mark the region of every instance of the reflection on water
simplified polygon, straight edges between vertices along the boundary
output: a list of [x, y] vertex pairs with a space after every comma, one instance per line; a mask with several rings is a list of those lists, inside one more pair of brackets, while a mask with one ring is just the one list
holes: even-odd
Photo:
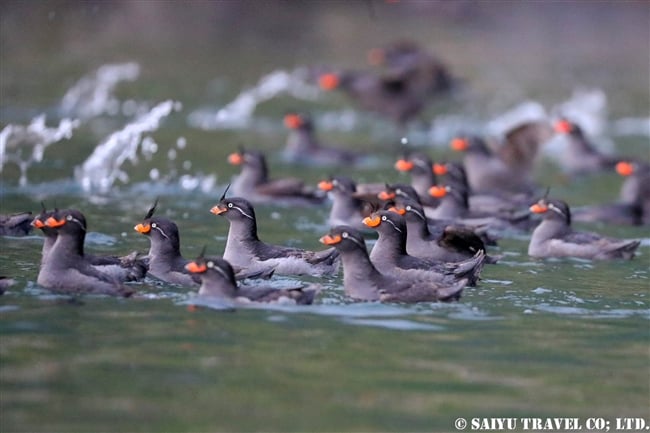
[[[148, 249], [148, 242], [132, 230], [155, 198], [160, 196], [160, 213], [179, 223], [183, 256], [194, 258], [205, 244], [215, 255], [223, 250], [228, 225], [208, 212], [235, 171], [224, 158], [240, 144], [267, 152], [273, 174], [297, 176], [314, 185], [328, 170], [285, 165], [278, 156], [287, 138], [281, 120], [287, 108], [310, 111], [322, 136], [374, 155], [378, 165], [346, 172], [364, 182], [405, 181], [392, 167], [400, 136], [439, 159], [456, 158], [446, 151], [448, 139], [460, 130], [498, 136], [516, 122], [565, 114], [578, 119], [603, 148], [647, 157], [650, 126], [647, 116], [647, 19], [650, 9], [643, 3], [612, 7], [608, 2], [563, 3], [557, 8], [540, 3], [455, 2], [373, 2], [373, 12], [355, 2], [314, 2], [297, 9], [292, 2], [215, 2], [201, 6], [159, 2], [92, 2], [79, 7], [45, 2], [2, 7], [1, 120], [0, 144], [2, 212], [55, 206], [81, 208], [88, 219], [88, 251], [119, 255]], [[76, 299], [53, 295], [35, 285], [43, 237], [0, 238], [0, 272], [18, 280], [0, 299], [0, 431], [260, 431], [450, 431], [457, 416], [647, 417], [650, 298], [650, 240], [646, 228], [593, 225], [583, 227], [616, 236], [644, 240], [634, 261], [534, 260], [526, 255], [528, 235], [507, 236], [493, 251], [504, 259], [484, 269], [479, 286], [466, 290], [460, 303], [396, 305], [352, 302], [344, 296], [341, 277], [320, 281], [325, 287], [313, 306], [263, 305], [236, 306], [198, 299], [193, 291], [149, 279], [137, 285], [138, 295], [127, 300], [92, 297]], [[467, 81], [467, 94], [432, 108], [405, 132], [371, 114], [355, 110], [343, 98], [319, 92], [304, 74], [304, 65], [336, 64], [363, 67], [365, 49], [403, 36], [425, 41]], [[299, 211], [270, 205], [257, 208], [260, 235], [265, 241], [319, 249], [318, 239], [327, 229], [327, 206]], [[553, 163], [563, 143], [551, 140], [537, 178], [559, 196], [579, 205], [616, 199], [621, 182], [615, 174], [567, 180]], [[273, 285], [294, 284], [295, 280], [274, 278]], [[40, 31], [23, 32], [27, 21]]]

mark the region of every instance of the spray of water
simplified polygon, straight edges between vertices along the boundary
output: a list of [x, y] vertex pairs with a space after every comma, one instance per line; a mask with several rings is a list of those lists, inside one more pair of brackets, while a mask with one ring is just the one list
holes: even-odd
[[46, 148], [52, 144], [64, 139], [70, 139], [73, 132], [80, 124], [79, 120], [62, 119], [57, 127], [50, 128], [45, 125], [45, 115], [43, 114], [33, 119], [27, 126], [11, 124], [7, 125], [0, 133], [0, 174], [7, 163], [14, 163], [20, 168], [19, 186], [24, 186], [28, 183], [27, 170], [35, 163], [41, 162]]
[[[113, 95], [115, 87], [122, 81], [135, 81], [139, 76], [141, 67], [136, 63], [131, 62], [120, 64], [108, 64], [102, 66], [94, 72], [81, 78], [75, 85], [66, 92], [60, 104], [61, 111], [66, 115], [72, 115], [84, 119], [95, 117], [103, 114], [116, 115], [120, 110], [121, 105], [119, 100]], [[133, 111], [132, 100], [122, 110]]]
[[275, 71], [262, 77], [257, 85], [240, 93], [234, 100], [218, 110], [210, 109], [198, 109], [189, 114], [188, 123], [194, 127], [207, 130], [220, 129], [235, 129], [247, 127], [257, 106], [257, 105], [273, 98], [282, 93], [286, 93], [299, 99], [312, 100], [316, 99], [319, 93], [318, 89], [308, 83], [305, 71], [300, 68], [290, 72], [282, 70]]
[[134, 164], [138, 162], [139, 149], [143, 155], [157, 151], [157, 146], [152, 144], [151, 140], [147, 140], [145, 146], [140, 146], [143, 142], [143, 134], [155, 131], [159, 128], [162, 120], [173, 112], [181, 110], [181, 103], [169, 100], [155, 106], [147, 113], [141, 116], [120, 130], [113, 133], [103, 142], [95, 148], [93, 152], [81, 166], [75, 168], [75, 177], [85, 191], [107, 192], [113, 185], [116, 180], [128, 182], [128, 175], [122, 168], [123, 163], [128, 160]]

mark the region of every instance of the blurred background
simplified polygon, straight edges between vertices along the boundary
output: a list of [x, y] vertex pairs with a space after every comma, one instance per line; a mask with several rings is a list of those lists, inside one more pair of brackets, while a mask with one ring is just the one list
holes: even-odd
[[646, 108], [648, 89], [648, 5], [641, 1], [556, 2], [468, 1], [267, 1], [263, 2], [229, 1], [151, 2], [145, 1], [61, 1], [27, 2], [9, 0], [2, 3], [2, 93], [3, 117], [8, 107], [58, 103], [62, 94], [81, 76], [104, 64], [137, 61], [142, 67], [141, 81], [151, 84], [137, 89], [139, 97], [157, 99], [166, 93], [186, 103], [214, 103], [216, 98], [236, 94], [241, 86], [254, 84], [266, 72], [303, 65], [328, 64], [350, 67], [365, 67], [367, 49], [403, 38], [419, 42], [447, 63], [452, 71], [468, 81], [477, 92], [509, 104], [530, 96], [556, 102], [577, 85], [604, 87], [616, 85], [634, 88], [636, 97], [614, 103], [624, 113]]
[[[261, 79], [276, 71], [290, 73], [301, 67], [325, 66], [346, 69], [367, 69], [366, 54], [371, 48], [402, 40], [412, 40], [446, 64], [463, 89], [451, 98], [440, 98], [410, 127], [414, 144], [445, 146], [442, 141], [462, 128], [471, 129], [528, 100], [536, 101], [548, 110], [582, 90], [601, 92], [607, 101], [581, 109], [597, 111], [603, 121], [647, 116], [649, 95], [649, 8], [645, 2], [583, 1], [554, 2], [392, 1], [369, 0], [365, 1], [222, 1], [159, 2], [65, 1], [26, 2], [9, 0], [1, 5], [0, 123], [26, 124], [39, 114], [46, 114], [46, 125], [56, 125], [61, 117], [85, 119], [62, 149], [44, 151], [45, 160], [59, 159], [56, 170], [67, 170], [80, 164], [93, 148], [131, 117], [169, 98], [183, 105], [172, 117], [175, 137], [158, 130], [158, 141], [176, 141], [180, 135], [189, 144], [184, 154], [201, 172], [212, 172], [218, 167], [205, 165], [204, 150], [232, 144], [232, 130], [240, 129], [239, 141], [273, 151], [282, 147], [287, 132], [281, 126], [281, 115], [288, 109], [307, 110], [322, 117], [322, 129], [330, 131], [330, 140], [372, 151], [393, 149], [402, 131], [381, 129], [377, 121], [368, 127], [375, 132], [371, 139], [354, 134], [367, 123], [346, 123], [344, 116], [324, 116], [350, 107], [350, 101], [338, 92], [325, 94], [314, 88], [291, 94], [292, 83], [286, 83], [270, 97], [257, 98], [238, 129], [210, 122], [222, 108], [250, 89], [261, 89]], [[71, 105], [69, 95], [85, 79], [92, 79], [105, 65], [131, 65], [131, 72], [112, 73], [114, 82], [106, 91], [108, 101], [92, 101], [92, 92], [81, 93]], [[17, 166], [6, 162], [0, 175], [10, 186], [20, 175]], [[52, 164], [42, 163], [31, 180], [52, 179]], [[154, 164], [128, 172], [133, 179], [141, 179], [163, 160], [153, 158]], [[430, 134], [418, 141], [417, 132], [428, 131], [435, 124], [449, 126], [444, 134]], [[605, 133], [602, 125], [589, 132]], [[451, 115], [455, 122], [443, 124]]]

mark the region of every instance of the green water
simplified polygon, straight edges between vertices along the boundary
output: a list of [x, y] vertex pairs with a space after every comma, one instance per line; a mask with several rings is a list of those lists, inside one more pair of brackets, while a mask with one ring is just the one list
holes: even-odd
[[[453, 431], [456, 417], [579, 417], [583, 424], [587, 418], [640, 417], [650, 421], [650, 254], [647, 228], [594, 225], [579, 226], [620, 237], [645, 239], [638, 256], [630, 262], [540, 261], [527, 257], [527, 235], [506, 237], [492, 253], [505, 255], [498, 265], [485, 267], [479, 287], [466, 290], [459, 304], [388, 305], [349, 302], [343, 295], [341, 276], [320, 282], [326, 287], [313, 306], [226, 310], [208, 304], [195, 309], [189, 291], [149, 280], [137, 285], [139, 296], [126, 300], [87, 297], [74, 302], [50, 295], [35, 285], [42, 241], [38, 234], [25, 238], [0, 238], [0, 274], [13, 275], [17, 282], [0, 300], [0, 431]], [[48, 124], [57, 124], [53, 108], [80, 77], [107, 63], [137, 61], [143, 70], [138, 80], [118, 86], [118, 98], [157, 102], [172, 98], [185, 105], [152, 134], [161, 149], [152, 159], [124, 165], [130, 179], [103, 195], [85, 194], [73, 179], [72, 172], [108, 134], [123, 127], [127, 119], [107, 116], [83, 123], [70, 139], [48, 147], [44, 160], [28, 169], [29, 185], [19, 188], [17, 167], [6, 165], [1, 174], [1, 212], [41, 209], [39, 202], [83, 210], [89, 222], [87, 250], [108, 255], [148, 250], [148, 240], [132, 230], [158, 195], [160, 213], [174, 219], [180, 227], [183, 255], [192, 258], [206, 245], [210, 254], [222, 252], [228, 224], [208, 212], [235, 171], [224, 159], [240, 143], [269, 152], [273, 174], [298, 176], [313, 184], [334, 170], [285, 166], [277, 156], [287, 136], [280, 123], [285, 109], [302, 106], [318, 114], [347, 107], [345, 98], [334, 96], [306, 103], [284, 96], [260, 105], [255, 113], [256, 127], [237, 130], [202, 131], [188, 126], [186, 116], [201, 105], [222, 106], [271, 70], [318, 63], [362, 66], [365, 49], [407, 35], [425, 42], [467, 80], [470, 100], [436, 104], [426, 113], [492, 117], [530, 97], [551, 105], [567, 99], [580, 86], [601, 88], [607, 93], [610, 119], [649, 116], [650, 8], [643, 2], [479, 3], [450, 2], [446, 7], [369, 2], [259, 3], [254, 8], [243, 3], [75, 3], [9, 1], [0, 5], [0, 124], [25, 124], [38, 113], [48, 112]], [[265, 205], [257, 208], [260, 236], [270, 242], [320, 249], [318, 238], [326, 232], [327, 207], [300, 210]], [[361, 181], [408, 181], [393, 169], [397, 131], [373, 118], [350, 133], [335, 128], [321, 133], [324, 139], [366, 150], [379, 158], [377, 166], [347, 172]], [[615, 200], [621, 181], [614, 173], [569, 181], [549, 161], [539, 169], [538, 180], [575, 206]], [[178, 187], [180, 174], [215, 174], [218, 186], [209, 192]], [[647, 136], [614, 137], [621, 152], [648, 158]], [[148, 181], [151, 168], [177, 175], [168, 183]], [[180, 136], [188, 142], [173, 162], [166, 155]], [[456, 157], [437, 144], [428, 151], [436, 159]]]

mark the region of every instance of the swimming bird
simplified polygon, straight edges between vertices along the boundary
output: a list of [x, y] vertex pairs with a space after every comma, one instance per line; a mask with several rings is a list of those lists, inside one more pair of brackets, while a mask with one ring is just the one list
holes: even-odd
[[26, 212], [22, 212], [11, 214], [0, 214], [0, 236], [25, 236], [29, 234], [32, 228], [31, 222], [33, 221], [32, 212], [28, 211]]
[[554, 257], [573, 257], [598, 260], [619, 259], [631, 259], [640, 244], [640, 240], [625, 240], [606, 237], [596, 233], [577, 231], [572, 228], [571, 212], [568, 204], [562, 200], [543, 198], [529, 208], [531, 212], [542, 215], [542, 221], [533, 232], [529, 243], [528, 254], [533, 257], [543, 258]]
[[380, 272], [373, 264], [368, 254], [364, 239], [360, 232], [351, 227], [343, 226], [338, 226], [331, 229], [327, 234], [320, 238], [320, 242], [329, 246], [333, 246], [340, 252], [343, 268], [343, 282], [346, 295], [354, 299], [369, 301], [396, 302], [408, 303], [458, 300], [467, 283], [467, 279], [454, 280], [450, 283], [442, 283], [426, 279], [402, 276], [398, 277]]
[[487, 192], [504, 191], [520, 193], [534, 190], [534, 183], [531, 170], [527, 167], [521, 166], [514, 166], [505, 161], [502, 157], [492, 151], [481, 137], [475, 136], [463, 136], [454, 138], [451, 143], [452, 150], [464, 152], [463, 163], [469, 185], [474, 192]]
[[434, 208], [439, 204], [439, 200], [431, 196], [428, 192], [429, 188], [437, 183], [436, 173], [433, 170], [433, 161], [429, 156], [421, 152], [407, 152], [395, 162], [395, 168], [401, 172], [409, 173], [411, 177], [411, 185], [419, 197], [421, 202], [424, 206], [428, 206]]
[[232, 183], [232, 191], [237, 196], [245, 197], [253, 203], [268, 203], [292, 205], [315, 205], [324, 203], [326, 196], [316, 189], [308, 186], [301, 180], [296, 178], [286, 178], [270, 179], [265, 155], [258, 151], [240, 149], [240, 150], [229, 155], [228, 162], [233, 165], [242, 166], [241, 172]]
[[[200, 280], [186, 270], [187, 259], [182, 256], [180, 248], [180, 234], [177, 224], [168, 218], [154, 216], [158, 201], [156, 201], [145, 216], [142, 222], [135, 226], [134, 230], [148, 237], [150, 241], [150, 249], [148, 255], [149, 265], [148, 274], [162, 281], [187, 287], [200, 285]], [[254, 272], [237, 268], [237, 275], [239, 279], [260, 277], [267, 278], [273, 274], [273, 267], [259, 268]]]
[[460, 135], [451, 140], [450, 146], [454, 151], [464, 152], [463, 163], [470, 188], [473, 193], [529, 193], [535, 191], [537, 186], [534, 180], [534, 171], [542, 145], [552, 137], [552, 129], [546, 121], [524, 122], [505, 133], [502, 139], [493, 139], [489, 141], [479, 136]]
[[277, 275], [302, 275], [325, 276], [334, 275], [338, 270], [340, 262], [337, 251], [333, 248], [318, 252], [308, 251], [303, 249], [269, 244], [259, 239], [254, 206], [247, 199], [236, 197], [226, 198], [222, 196], [221, 200], [210, 210], [213, 214], [223, 216], [228, 220], [230, 225], [223, 258], [233, 265], [252, 271], [261, 267], [273, 267]]
[[576, 123], [564, 118], [555, 122], [554, 127], [556, 132], [566, 137], [566, 145], [558, 161], [563, 171], [572, 175], [578, 175], [597, 172], [605, 170], [611, 170], [623, 158], [604, 154], [597, 149], [590, 141], [580, 126]]
[[[127, 281], [137, 281], [145, 277], [148, 265], [145, 259], [143, 258], [135, 251], [121, 257], [115, 256], [100, 255], [89, 253], [84, 250], [83, 258], [86, 261], [103, 273], [115, 274], [118, 280]], [[41, 230], [44, 236], [43, 244], [41, 252], [41, 266], [47, 261], [50, 253], [58, 237], [59, 230], [55, 227], [51, 227], [46, 224], [49, 217], [55, 217], [61, 212], [57, 209], [48, 211], [42, 202], [42, 210], [31, 222], [32, 226]]]
[[318, 183], [318, 188], [328, 193], [332, 201], [332, 206], [328, 218], [328, 223], [331, 227], [339, 225], [348, 225], [360, 230], [367, 229], [362, 223], [362, 219], [370, 213], [368, 203], [357, 197], [356, 184], [351, 178], [344, 176], [333, 176], [326, 180], [323, 180]]
[[620, 190], [618, 202], [587, 206], [575, 209], [573, 216], [574, 221], [593, 222], [601, 222], [615, 224], [635, 225], [650, 224], [650, 165], [634, 162], [620, 161], [615, 167], [617, 172], [625, 178]]
[[399, 126], [404, 127], [407, 123], [419, 115], [425, 107], [428, 99], [427, 95], [415, 89], [410, 85], [409, 76], [402, 74], [387, 74], [381, 75], [368, 71], [358, 71], [349, 70], [324, 73], [319, 76], [318, 80], [320, 88], [329, 92], [340, 88], [350, 99], [363, 109], [376, 113], [395, 122]]
[[[445, 225], [441, 224], [436, 225], [433, 232], [428, 224], [422, 207], [419, 203], [405, 198], [388, 209], [403, 216], [407, 226], [406, 250], [409, 255], [421, 258], [447, 262], [456, 262], [471, 258], [480, 250], [486, 250], [484, 242], [470, 228], [452, 224]], [[499, 259], [486, 255], [486, 263], [495, 263]]]
[[131, 279], [130, 269], [125, 269], [119, 266], [104, 266], [101, 271], [84, 256], [84, 242], [87, 229], [85, 216], [79, 211], [74, 209], [56, 211], [46, 219], [45, 224], [48, 228], [56, 231], [56, 239], [47, 255], [46, 259], [42, 261], [37, 279], [37, 283], [41, 286], [57, 293], [72, 294], [100, 294], [130, 297], [135, 292], [132, 288], [124, 286], [122, 282]]
[[321, 166], [344, 165], [348, 166], [360, 164], [366, 157], [361, 153], [339, 147], [323, 144], [317, 135], [313, 119], [307, 113], [288, 112], [284, 117], [284, 126], [290, 130], [283, 153], [284, 159], [290, 162]]
[[485, 252], [481, 250], [476, 252], [473, 257], [459, 262], [443, 262], [436, 260], [417, 257], [408, 254], [406, 246], [407, 240], [407, 227], [403, 217], [397, 213], [385, 210], [375, 212], [363, 220], [364, 224], [378, 232], [379, 237], [370, 254], [371, 261], [381, 272], [408, 277], [414, 275], [419, 277], [441, 282], [450, 282], [462, 278], [468, 279], [468, 285], [476, 285], [485, 260]]
[[201, 281], [198, 296], [205, 297], [231, 300], [247, 303], [251, 302], [266, 303], [285, 303], [289, 302], [303, 305], [312, 304], [315, 297], [322, 287], [316, 284], [312, 284], [305, 287], [297, 287], [279, 288], [264, 286], [241, 286], [237, 284], [232, 266], [224, 258], [212, 256], [206, 257], [201, 256], [196, 259], [187, 263], [185, 267], [188, 272], [199, 277]]
[[368, 63], [374, 66], [378, 66], [392, 75], [409, 77], [411, 87], [418, 90], [427, 95], [436, 96], [447, 92], [458, 86], [458, 80], [452, 76], [448, 68], [440, 59], [428, 52], [419, 44], [410, 40], [399, 40], [378, 48], [374, 48], [368, 51], [367, 56]]

